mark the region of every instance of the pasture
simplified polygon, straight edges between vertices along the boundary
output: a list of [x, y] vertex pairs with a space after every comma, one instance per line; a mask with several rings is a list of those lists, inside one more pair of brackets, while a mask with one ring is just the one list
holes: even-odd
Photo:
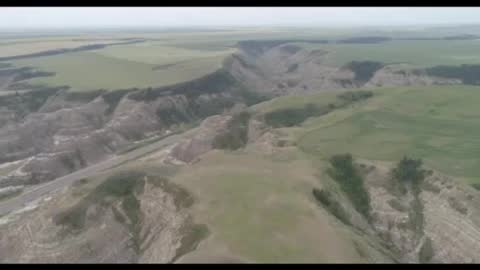
[[324, 49], [330, 52], [325, 63], [336, 66], [342, 66], [351, 61], [376, 61], [386, 63], [407, 63], [415, 67], [429, 67], [439, 65], [480, 64], [480, 56], [479, 52], [480, 46], [480, 40], [446, 40], [442, 41], [428, 40], [416, 40], [406, 41], [395, 40], [387, 42], [375, 44], [305, 44], [302, 45], [313, 49]]
[[[223, 257], [227, 258], [233, 254], [240, 256], [242, 261], [269, 262], [298, 262], [302, 263], [323, 262], [366, 262], [355, 250], [353, 243], [355, 237], [340, 226], [310, 198], [311, 189], [319, 180], [313, 175], [316, 171], [306, 159], [300, 159], [290, 162], [274, 161], [252, 153], [240, 152], [233, 153], [214, 151], [203, 156], [201, 161], [180, 171], [172, 180], [193, 192], [196, 202], [192, 208], [196, 221], [208, 225], [212, 235], [202, 243], [201, 251], [212, 257]], [[184, 259], [193, 256], [199, 256], [195, 250]]]
[[65, 85], [70, 86], [72, 91], [84, 91], [100, 89], [110, 90], [132, 88], [155, 87], [174, 84], [203, 76], [220, 68], [223, 60], [232, 50], [225, 50], [212, 52], [208, 51], [183, 49], [159, 45], [155, 43], [150, 44], [123, 45], [96, 50], [71, 53], [11, 61], [16, 66], [32, 66], [44, 71], [55, 72], [55, 76], [34, 78], [27, 83], [56, 86]]
[[[291, 128], [286, 128], [297, 141], [299, 148], [308, 153], [323, 159], [335, 154], [349, 152], [357, 157], [374, 160], [397, 161], [405, 155], [422, 158], [427, 165], [441, 172], [472, 183], [480, 183], [480, 128], [478, 121], [480, 114], [478, 107], [480, 100], [480, 87], [466, 86], [433, 86], [431, 87], [410, 87], [374, 89], [374, 95], [371, 99], [354, 104], [348, 108], [336, 110], [322, 117], [310, 118], [299, 127]], [[284, 97], [282, 103], [287, 107], [294, 103], [298, 106], [300, 98], [292, 97], [298, 101], [287, 102], [288, 97]], [[305, 98], [305, 103], [315, 103], [323, 94], [316, 94], [314, 98]]]

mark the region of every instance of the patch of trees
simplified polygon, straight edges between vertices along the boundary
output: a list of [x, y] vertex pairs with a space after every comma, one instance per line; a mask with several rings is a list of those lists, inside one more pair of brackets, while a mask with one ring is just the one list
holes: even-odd
[[134, 195], [134, 191], [143, 191], [144, 182], [143, 178], [145, 174], [138, 172], [122, 172], [111, 176], [98, 186], [76, 205], [54, 216], [53, 220], [56, 225], [62, 226], [70, 232], [77, 232], [85, 227], [87, 211], [90, 205], [94, 203], [102, 203], [105, 205], [109, 197], [120, 198], [123, 200], [121, 204], [127, 216], [134, 225], [138, 223], [140, 211], [138, 201]]
[[350, 91], [337, 95], [337, 97], [340, 101], [335, 104], [333, 103], [323, 106], [307, 103], [304, 107], [298, 108], [289, 108], [272, 111], [265, 114], [264, 119], [266, 124], [275, 128], [284, 127], [290, 127], [298, 125], [304, 122], [307, 118], [321, 116], [333, 111], [334, 109], [343, 107], [354, 102], [369, 98], [373, 96], [373, 92], [361, 90]]
[[40, 87], [36, 90], [25, 93], [19, 93], [8, 95], [0, 96], [0, 106], [5, 107], [14, 112], [18, 120], [22, 118], [29, 113], [38, 111], [41, 107], [46, 101], [49, 97], [61, 91], [67, 90], [65, 87]]
[[311, 117], [324, 115], [331, 110], [327, 107], [323, 107], [313, 104], [307, 104], [301, 108], [290, 108], [279, 110], [273, 111], [265, 114], [264, 117], [266, 124], [275, 128], [284, 127], [290, 127], [298, 125], [304, 122], [307, 118]]
[[370, 80], [373, 76], [375, 72], [384, 67], [384, 64], [379, 62], [371, 61], [353, 61], [344, 66], [344, 67], [350, 70], [355, 73], [355, 80], [359, 82], [366, 82]]
[[293, 54], [301, 50], [302, 48], [298, 46], [289, 44], [286, 45], [281, 47], [282, 50], [290, 54]]
[[472, 185], [473, 189], [474, 187], [475, 189], [480, 191], [480, 183], [473, 183]]
[[394, 178], [404, 183], [411, 183], [417, 185], [422, 182], [426, 175], [426, 171], [422, 167], [423, 163], [421, 159], [417, 159], [409, 158], [405, 156], [399, 161], [397, 165], [392, 171]]
[[238, 149], [245, 146], [248, 140], [248, 123], [251, 116], [248, 112], [244, 111], [233, 116], [229, 122], [227, 126], [227, 131], [216, 136], [213, 141], [213, 147], [217, 149], [237, 150]]
[[296, 63], [291, 65], [290, 65], [287, 70], [287, 73], [290, 73], [296, 71], [298, 68], [298, 64]]
[[480, 85], [480, 65], [464, 65], [458, 66], [437, 66], [426, 69], [427, 74], [431, 76], [443, 77], [446, 78], [459, 79], [465, 84], [476, 85]]
[[433, 257], [434, 256], [434, 252], [432, 242], [430, 238], [428, 237], [427, 237], [424, 242], [419, 252], [419, 262], [422, 263], [429, 263]]
[[340, 99], [350, 103], [350, 102], [354, 102], [369, 98], [373, 96], [373, 92], [369, 91], [361, 90], [357, 90], [359, 91], [350, 91], [342, 93], [336, 96]]
[[104, 44], [94, 44], [82, 46], [75, 48], [65, 49], [67, 48], [60, 49], [56, 49], [40, 52], [28, 54], [12, 56], [4, 57], [0, 57], [0, 61], [5, 61], [21, 59], [37, 57], [56, 55], [65, 53], [69, 53], [89, 50], [93, 50], [100, 49], [104, 48], [108, 46], [119, 45], [123, 45], [141, 42], [144, 42], [144, 40], [133, 40], [135, 41], [120, 42], [116, 43]]
[[345, 210], [338, 201], [334, 198], [332, 193], [327, 190], [314, 188], [312, 191], [312, 193], [314, 197], [326, 210], [337, 218], [342, 222], [347, 225], [351, 224], [349, 216]]
[[267, 50], [280, 45], [288, 43], [297, 42], [324, 44], [329, 43], [329, 41], [327, 40], [307, 40], [295, 39], [291, 39], [289, 40], [251, 40], [241, 41], [237, 43], [238, 48], [239, 47], [245, 51], [252, 54], [260, 54]]
[[350, 44], [354, 43], [361, 44], [372, 44], [385, 42], [390, 41], [393, 39], [389, 37], [375, 36], [371, 36], [369, 37], [357, 37], [341, 40], [338, 41], [338, 43], [343, 43]]
[[24, 70], [15, 75], [14, 82], [30, 79], [37, 77], [46, 77], [53, 76], [57, 73], [53, 72], [40, 71], [30, 70]]
[[464, 34], [462, 35], [457, 35], [444, 37], [444, 40], [470, 40], [479, 39], [480, 37], [476, 35]]
[[245, 103], [245, 105], [250, 106], [270, 99], [270, 97], [266, 95], [263, 95], [253, 91], [247, 90], [246, 88], [242, 87], [233, 91], [233, 95], [238, 96], [239, 96], [241, 100], [240, 101]]
[[154, 100], [162, 96], [175, 95], [186, 95], [187, 97], [194, 98], [204, 94], [211, 94], [225, 92], [236, 87], [240, 87], [234, 77], [226, 70], [220, 69], [220, 70], [197, 79], [172, 85], [155, 88], [148, 88], [137, 91], [129, 95], [128, 98], [138, 101], [149, 101]]
[[183, 123], [191, 121], [194, 117], [190, 116], [187, 112], [176, 107], [172, 107], [170, 108], [161, 108], [157, 109], [156, 113], [158, 117], [166, 127], [174, 124]]
[[7, 68], [13, 66], [9, 63], [0, 63], [0, 69]]
[[93, 100], [102, 94], [106, 92], [106, 90], [100, 89], [102, 90], [90, 91], [72, 91], [66, 92], [64, 97], [66, 101], [77, 102], [89, 102]]
[[135, 90], [136, 89], [123, 89], [125, 90], [121, 90], [111, 91], [107, 92], [102, 95], [103, 100], [107, 103], [109, 107], [106, 111], [107, 116], [108, 115], [114, 112], [118, 104], [123, 97], [129, 93]]
[[340, 154], [332, 156], [329, 161], [331, 166], [327, 171], [328, 175], [338, 183], [356, 210], [368, 219], [370, 218], [370, 197], [364, 185], [364, 180], [361, 174], [354, 164], [352, 155], [348, 153], [344, 154]]
[[423, 163], [421, 159], [416, 159], [405, 157], [403, 157], [392, 170], [392, 174], [395, 188], [400, 191], [400, 195], [405, 194], [409, 188], [413, 194], [413, 199], [410, 204], [408, 216], [409, 216], [409, 225], [411, 229], [419, 239], [424, 233], [424, 207], [420, 197], [422, 183], [428, 172], [421, 167]]

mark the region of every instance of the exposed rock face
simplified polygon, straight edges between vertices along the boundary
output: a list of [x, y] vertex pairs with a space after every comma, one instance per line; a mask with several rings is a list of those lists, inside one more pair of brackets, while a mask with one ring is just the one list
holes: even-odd
[[[189, 206], [178, 202], [177, 194], [166, 188], [166, 183], [160, 186], [151, 184], [147, 179], [142, 193], [135, 194], [140, 204], [139, 211], [140, 220], [132, 225], [124, 212], [120, 201], [112, 201], [107, 205], [94, 203], [87, 208], [85, 228], [74, 233], [67, 232], [63, 225], [57, 225], [54, 221], [58, 214], [73, 206], [78, 200], [72, 200], [72, 194], [68, 191], [56, 194], [47, 201], [43, 202], [35, 211], [25, 215], [20, 214], [17, 220], [10, 223], [0, 223], [0, 262], [5, 263], [132, 263], [136, 262], [151, 263], [169, 263], [177, 256], [177, 252], [181, 244], [181, 240], [185, 235], [185, 227], [192, 226], [185, 208]], [[138, 230], [138, 236], [131, 230], [134, 224]], [[73, 187], [73, 191], [80, 192], [82, 187]]]
[[195, 132], [192, 137], [180, 142], [173, 148], [171, 152], [171, 156], [178, 160], [185, 162], [190, 162], [194, 160], [199, 156], [213, 149], [213, 141], [216, 136], [226, 130], [228, 123], [232, 117], [228, 115], [220, 116], [222, 115], [217, 115], [208, 118], [204, 120], [199, 128]]
[[[244, 82], [248, 87], [257, 91], [277, 95], [296, 93], [311, 92], [344, 88], [373, 87], [382, 86], [420, 85], [443, 84], [455, 84], [462, 82], [459, 80], [428, 76], [424, 71], [414, 70], [406, 64], [389, 64], [378, 70], [373, 70], [373, 76], [365, 81], [358, 79], [354, 70], [348, 65], [341, 67], [329, 66], [325, 61], [330, 52], [319, 49], [311, 51], [289, 43], [279, 43], [253, 43], [248, 46], [240, 46], [243, 50], [225, 61], [226, 68], [240, 81]], [[356, 62], [361, 64], [364, 62]]]
[[312, 92], [322, 90], [329, 90], [355, 86], [349, 86], [342, 82], [342, 80], [353, 80], [354, 74], [350, 71], [328, 66], [324, 64], [324, 59], [328, 52], [317, 50], [311, 51], [304, 49], [289, 49], [292, 45], [285, 44], [275, 47], [258, 56], [250, 54], [248, 51], [239, 53], [228, 59], [225, 63], [226, 68], [240, 81], [244, 82], [246, 86], [259, 92], [277, 95], [282, 95], [292, 93], [297, 93]]
[[427, 76], [427, 74], [418, 70], [414, 70], [403, 64], [399, 64], [397, 65], [390, 65], [383, 68], [376, 72], [369, 82], [365, 84], [365, 87], [386, 86], [397, 86], [420, 85], [430, 85], [453, 84], [458, 84], [462, 82], [459, 80], [443, 78], [439, 77]]
[[[0, 178], [0, 186], [33, 184], [51, 180], [114, 155], [117, 150], [129, 143], [157, 134], [161, 135], [173, 125], [198, 120], [207, 116], [220, 113], [236, 104], [244, 101], [235, 83], [228, 74], [220, 72], [180, 86], [153, 89], [133, 90], [115, 98], [108, 97], [113, 94], [100, 92], [86, 97], [81, 94], [68, 98], [68, 93], [52, 95], [39, 109], [26, 115], [24, 119], [17, 121], [11, 121], [0, 127], [0, 163], [9, 162], [29, 158], [24, 165], [15, 172], [19, 177], [12, 174]], [[218, 85], [211, 86], [212, 82]]]
[[377, 166], [367, 177], [367, 186], [370, 194], [373, 218], [372, 225], [374, 230], [397, 255], [400, 261], [408, 263], [415, 262], [452, 263], [479, 263], [480, 220], [479, 216], [480, 208], [480, 195], [478, 191], [452, 180], [445, 176], [435, 173], [424, 180], [419, 196], [420, 204], [414, 205], [414, 196], [410, 191], [403, 195], [393, 194], [388, 185], [388, 181], [392, 181], [387, 168]]
[[[354, 71], [347, 68], [333, 67], [325, 64], [325, 59], [329, 53], [323, 50], [310, 50], [285, 41], [272, 41], [268, 42], [247, 42], [240, 45], [241, 51], [233, 55], [225, 60], [223, 69], [199, 79], [171, 86], [156, 88], [118, 90], [111, 93], [101, 90], [85, 93], [65, 92], [63, 88], [53, 89], [37, 89], [29, 93], [0, 98], [0, 163], [23, 160], [27, 163], [13, 174], [0, 176], [0, 186], [32, 184], [48, 181], [110, 157], [119, 149], [132, 142], [140, 140], [155, 134], [161, 135], [173, 125], [200, 120], [212, 115], [218, 114], [240, 103], [248, 104], [258, 102], [257, 94], [267, 97], [289, 94], [365, 86], [454, 83], [458, 81], [431, 77], [396, 66], [387, 66], [377, 71], [368, 82], [358, 82]], [[179, 155], [181, 160], [189, 161], [198, 153], [210, 150], [206, 139], [195, 138], [182, 150], [178, 147], [173, 151]]]

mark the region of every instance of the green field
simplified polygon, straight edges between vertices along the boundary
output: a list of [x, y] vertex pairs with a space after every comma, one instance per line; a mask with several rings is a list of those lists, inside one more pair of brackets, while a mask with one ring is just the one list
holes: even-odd
[[[250, 153], [231, 153], [216, 151], [203, 156], [201, 161], [181, 171], [174, 177], [173, 181], [183, 186], [193, 193], [196, 201], [193, 210], [196, 222], [206, 223], [213, 234], [202, 245], [202, 252], [218, 259], [235, 255], [245, 262], [281, 262], [285, 263], [298, 262], [302, 263], [327, 262], [366, 262], [353, 247], [354, 236], [340, 226], [325, 212], [320, 209], [310, 197], [311, 188], [320, 181], [314, 175], [316, 171], [307, 159], [300, 158], [292, 162], [284, 162], [276, 161]], [[195, 255], [195, 251], [188, 256]]]
[[351, 61], [363, 61], [367, 60], [388, 63], [408, 63], [414, 66], [421, 67], [428, 67], [438, 65], [480, 64], [480, 40], [462, 40], [440, 41], [423, 41], [415, 40], [413, 41], [394, 41], [376, 44], [301, 44], [310, 48], [324, 49], [333, 52], [328, 56], [327, 63], [332, 65], [341, 66]]
[[[75, 91], [103, 89], [120, 89], [164, 86], [194, 79], [212, 72], [219, 68], [224, 58], [235, 51], [235, 45], [238, 41], [252, 39], [340, 39], [355, 36], [375, 35], [402, 36], [428, 35], [429, 31], [407, 31], [403, 34], [367, 29], [347, 29], [267, 28], [245, 29], [239, 28], [226, 31], [180, 31], [149, 33], [111, 33], [70, 36], [7, 39], [0, 41], [2, 56], [18, 55], [60, 48], [70, 48], [95, 43], [119, 42], [121, 38], [145, 38], [147, 42], [125, 45], [112, 46], [97, 50], [10, 61], [16, 66], [32, 66], [44, 71], [55, 72], [56, 76], [35, 78], [26, 82], [33, 84], [42, 84], [51, 86], [68, 85]], [[376, 44], [323, 44], [301, 43], [302, 46], [312, 49], [326, 49], [332, 53], [327, 56], [326, 64], [340, 66], [354, 60], [370, 60], [388, 63], [408, 63], [418, 67], [442, 65], [479, 64], [480, 58], [478, 52], [480, 41], [474, 40], [440, 41], [420, 41], [395, 41]]]
[[[375, 96], [369, 100], [355, 104], [347, 109], [337, 110], [323, 117], [311, 118], [304, 122], [301, 128], [292, 128], [288, 129], [296, 139], [300, 148], [306, 152], [322, 158], [327, 158], [333, 154], [349, 152], [358, 157], [374, 160], [397, 161], [404, 155], [415, 156], [423, 159], [427, 165], [446, 174], [472, 182], [480, 182], [480, 147], [480, 128], [478, 121], [480, 114], [478, 107], [480, 100], [480, 87], [456, 86], [436, 86], [430, 87], [389, 88], [374, 90]], [[300, 97], [293, 97], [292, 101], [288, 101], [289, 97], [284, 97], [282, 103], [284, 107], [298, 106]], [[305, 103], [318, 101], [323, 94], [318, 94], [313, 98], [305, 98]], [[278, 109], [283, 106], [276, 105]], [[331, 96], [332, 92], [325, 95]]]
[[27, 81], [32, 84], [43, 84], [56, 86], [67, 85], [74, 91], [81, 91], [101, 89], [111, 90], [138, 87], [153, 87], [173, 84], [197, 78], [212, 72], [221, 67], [222, 60], [230, 51], [224, 50], [220, 52], [206, 52], [195, 50], [178, 49], [171, 47], [159, 46], [145, 47], [127, 46], [108, 47], [101, 50], [80, 52], [12, 61], [15, 66], [33, 66], [45, 71], [56, 72], [55, 76], [35, 78]]

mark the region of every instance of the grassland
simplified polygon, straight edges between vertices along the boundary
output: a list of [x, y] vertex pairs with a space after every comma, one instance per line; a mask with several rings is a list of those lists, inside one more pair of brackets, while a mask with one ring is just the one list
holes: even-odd
[[[7, 39], [0, 42], [1, 56], [8, 56], [61, 48], [69, 48], [96, 43], [107, 43], [126, 38], [143, 38], [148, 40], [142, 43], [108, 47], [103, 49], [11, 61], [16, 66], [32, 66], [48, 72], [56, 72], [54, 76], [36, 78], [26, 81], [33, 84], [41, 84], [51, 86], [68, 85], [75, 91], [81, 91], [101, 89], [116, 89], [154, 87], [173, 84], [197, 78], [212, 72], [219, 68], [224, 58], [235, 50], [234, 46], [238, 41], [250, 39], [339, 39], [359, 35], [360, 29], [353, 30], [339, 29], [307, 29], [283, 28], [275, 29], [269, 28], [247, 29], [237, 29], [210, 31], [172, 31], [158, 32], [104, 33], [103, 39], [100, 35], [88, 35]], [[406, 62], [418, 67], [441, 65], [479, 64], [480, 58], [477, 53], [479, 41], [475, 40], [425, 41], [395, 41], [376, 44], [301, 44], [312, 49], [325, 49], [331, 51], [326, 63], [333, 65], [340, 66], [354, 60], [368, 60], [389, 63]], [[362, 35], [371, 34], [396, 36], [385, 32], [365, 29]]]
[[441, 41], [423, 40], [402, 41], [397, 40], [388, 42], [376, 44], [306, 44], [302, 43], [303, 46], [314, 49], [322, 48], [331, 52], [326, 63], [337, 66], [342, 66], [352, 61], [375, 61], [387, 63], [408, 63], [417, 67], [428, 67], [438, 65], [449, 65], [476, 64], [480, 64], [480, 57], [478, 50], [480, 44], [480, 40], [445, 40]]
[[39, 39], [37, 40], [13, 40], [9, 42], [0, 42], [0, 57], [6, 57], [29, 54], [41, 52], [56, 49], [68, 49], [87, 45], [96, 44], [104, 44], [113, 43], [113, 40], [82, 40], [60, 39], [47, 39], [45, 40]]
[[87, 51], [11, 61], [15, 66], [32, 66], [44, 71], [54, 72], [55, 76], [35, 78], [27, 81], [32, 84], [55, 86], [69, 85], [73, 91], [83, 91], [101, 89], [111, 90], [116, 89], [155, 87], [173, 84], [188, 80], [194, 79], [215, 71], [220, 67], [225, 56], [232, 52], [232, 48], [212, 51], [206, 50], [187, 49], [165, 46], [157, 42], [147, 43], [139, 45], [127, 45], [111, 47], [93, 51]]
[[193, 207], [196, 222], [207, 224], [212, 234], [202, 245], [203, 252], [208, 251], [209, 256], [240, 256], [243, 261], [272, 262], [364, 262], [352, 245], [352, 236], [338, 226], [326, 212], [322, 212], [311, 197], [311, 188], [318, 180], [314, 175], [316, 171], [306, 159], [300, 158], [292, 162], [276, 161], [250, 153], [214, 151], [203, 157], [201, 161], [181, 171], [172, 180], [185, 187], [194, 194], [196, 202]]
[[[320, 118], [310, 118], [299, 128], [284, 129], [298, 142], [298, 146], [304, 151], [318, 157], [325, 159], [334, 154], [350, 152], [357, 157], [374, 160], [397, 161], [405, 155], [422, 158], [428, 166], [445, 173], [472, 183], [480, 183], [480, 163], [479, 159], [480, 131], [477, 122], [480, 113], [477, 108], [480, 101], [480, 88], [464, 86], [437, 86], [429, 87], [387, 88], [373, 90], [374, 98], [356, 104], [346, 109], [337, 110]], [[311, 97], [286, 97], [267, 103], [262, 106], [270, 105], [278, 109], [293, 106], [301, 106], [303, 101], [311, 103], [322, 100], [322, 95], [327, 100], [331, 99], [334, 93], [316, 94]]]

